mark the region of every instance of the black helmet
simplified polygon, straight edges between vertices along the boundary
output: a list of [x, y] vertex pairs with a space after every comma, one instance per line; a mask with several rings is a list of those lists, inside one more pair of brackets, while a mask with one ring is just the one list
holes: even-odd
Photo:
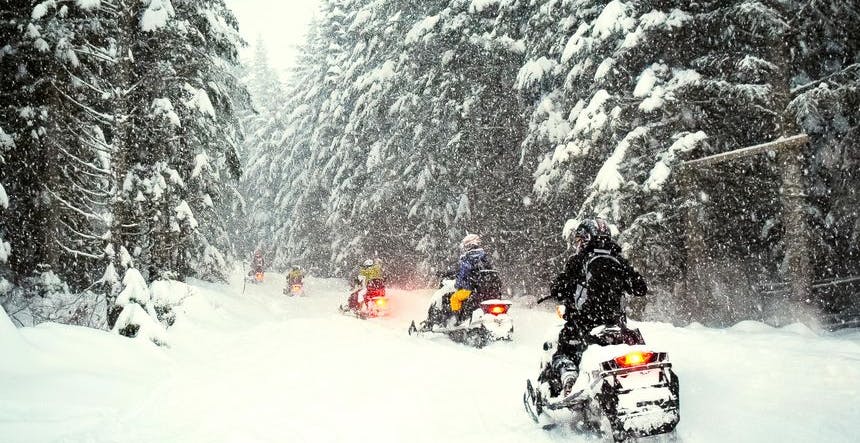
[[611, 232], [609, 226], [605, 220], [601, 218], [597, 218], [593, 219], [587, 219], [581, 222], [575, 232], [574, 241], [578, 249], [595, 241], [599, 240], [604, 242], [611, 240]]

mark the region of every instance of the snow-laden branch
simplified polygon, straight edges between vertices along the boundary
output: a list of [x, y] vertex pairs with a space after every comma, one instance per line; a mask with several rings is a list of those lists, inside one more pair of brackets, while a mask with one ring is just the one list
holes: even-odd
[[105, 257], [104, 253], [97, 255], [92, 254], [77, 250], [69, 248], [62, 244], [58, 239], [54, 238], [56, 244], [62, 248], [63, 250], [76, 256], [81, 256], [90, 258], [95, 259], [101, 259]]
[[860, 63], [856, 63], [846, 67], [839, 71], [828, 75], [819, 79], [803, 84], [791, 89], [791, 94], [797, 94], [802, 92], [810, 88], [828, 80], [832, 78], [849, 73], [851, 71], [860, 69]]
[[111, 175], [111, 171], [105, 170], [85, 161], [74, 155], [60, 145], [56, 145], [57, 148], [71, 159], [79, 164], [91, 169], [92, 170], [103, 174], [107, 176]]
[[103, 217], [91, 212], [87, 212], [78, 208], [66, 200], [62, 198], [46, 186], [44, 186], [45, 191], [52, 195], [53, 198], [60, 202], [69, 209], [87, 218], [98, 221], [102, 223], [106, 223]]
[[81, 108], [106, 124], [110, 124], [113, 123], [114, 119], [112, 116], [102, 113], [90, 107], [79, 102], [73, 98], [57, 87], [55, 83], [52, 80], [51, 84], [53, 88], [63, 96]]
[[79, 237], [91, 240], [103, 241], [104, 239], [101, 237], [83, 233], [74, 228], [63, 220], [60, 220], [60, 223], [73, 233]]

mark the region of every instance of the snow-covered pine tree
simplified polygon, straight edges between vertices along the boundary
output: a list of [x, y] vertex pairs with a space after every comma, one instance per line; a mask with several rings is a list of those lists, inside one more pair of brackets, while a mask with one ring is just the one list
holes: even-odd
[[[118, 2], [112, 12], [118, 30], [117, 51], [119, 55], [113, 83], [118, 95], [116, 102], [117, 123], [114, 128], [112, 142], [115, 148], [113, 171], [119, 184], [113, 208], [113, 237], [116, 254], [114, 268], [124, 270], [135, 268], [145, 280], [180, 279], [191, 276], [207, 279], [224, 279], [231, 242], [225, 227], [233, 192], [230, 181], [238, 177], [236, 110], [231, 100], [240, 87], [230, 71], [237, 62], [237, 47], [241, 44], [235, 19], [221, 0], [173, 3], [169, 0], [150, 0], [144, 3]], [[112, 321], [120, 315], [121, 307], [116, 305], [111, 311]]]
[[[8, 280], [12, 277], [12, 273], [8, 266], [8, 259], [11, 252], [11, 244], [5, 240], [7, 228], [4, 224], [0, 223], [0, 306], [4, 306], [2, 302], [12, 289], [12, 283]], [[0, 126], [0, 214], [3, 214], [4, 220], [9, 206], [9, 197], [3, 185], [3, 181], [9, 176], [6, 170], [7, 166], [4, 157], [4, 153], [14, 147], [14, 142], [11, 136], [9, 135]]]
[[[821, 279], [841, 279], [856, 276], [860, 267], [860, 215], [856, 210], [860, 205], [860, 176], [857, 172], [860, 161], [860, 111], [860, 28], [854, 25], [860, 20], [860, 6], [857, 2], [840, 0], [792, 2], [790, 12], [792, 32], [791, 46], [796, 49], [792, 52], [790, 93], [792, 99], [788, 109], [800, 128], [812, 137], [811, 150], [808, 154], [810, 207], [807, 211], [812, 228], [810, 241], [814, 246], [815, 275]], [[832, 291], [824, 301], [824, 309], [828, 312], [838, 312], [850, 307], [852, 294], [856, 293], [856, 286], [838, 286], [844, 290]]]
[[16, 276], [18, 302], [24, 305], [28, 323], [51, 320], [98, 326], [104, 323], [103, 307], [96, 309], [101, 297], [92, 291], [108, 260], [106, 253], [109, 199], [112, 182], [108, 169], [110, 154], [101, 129], [110, 123], [110, 115], [106, 112], [110, 97], [101, 72], [110, 64], [111, 53], [93, 3], [63, 5], [48, 1], [20, 5], [3, 11], [11, 17], [3, 22], [13, 31], [4, 49], [4, 93], [9, 99], [2, 111], [15, 146], [7, 158], [10, 173], [7, 181], [14, 194], [6, 228], [13, 247], [19, 252], [10, 264]]
[[234, 18], [221, 1], [173, 4], [166, 0], [153, 0], [139, 10], [139, 20], [128, 21], [122, 28], [130, 35], [120, 53], [128, 58], [118, 76], [118, 85], [135, 85], [123, 99], [126, 114], [122, 115], [125, 128], [117, 132], [118, 178], [122, 184], [116, 210], [117, 241], [132, 254], [138, 268], [146, 279], [187, 277], [221, 278], [229, 245], [220, 209], [231, 196], [229, 180], [239, 174], [234, 112], [230, 97], [231, 90], [238, 87], [229, 70], [236, 61], [239, 39]]
[[[776, 66], [772, 49], [784, 34], [781, 11], [756, 1], [688, 5], [682, 2], [576, 1], [571, 12], [577, 21], [566, 24], [573, 31], [561, 54], [550, 53], [549, 72], [563, 76], [561, 86], [550, 89], [535, 113], [547, 114], [547, 108], [566, 120], [543, 118], [539, 131], [545, 128], [556, 131], [555, 144], [544, 156], [536, 172], [536, 189], [541, 196], [563, 197], [558, 202], [579, 209], [568, 221], [565, 231], [568, 235], [581, 218], [594, 215], [608, 217], [622, 228], [620, 240], [659, 288], [669, 288], [678, 280], [684, 265], [682, 218], [677, 210], [684, 202], [673, 173], [683, 153], [695, 149], [698, 155], [735, 149], [778, 137], [779, 114], [772, 81]], [[776, 165], [765, 157], [719, 168], [699, 178], [697, 185], [707, 202], [707, 212], [701, 222], [706, 223], [707, 243], [714, 248], [707, 255], [726, 262], [731, 257], [747, 259], [752, 273], [767, 274], [772, 260], [773, 237], [760, 234], [779, 211]], [[732, 315], [748, 315], [747, 306], [723, 306]], [[745, 180], [723, 180], [724, 175], [745, 175]], [[751, 241], [725, 242], [727, 235]]]
[[242, 218], [235, 223], [236, 229], [246, 255], [250, 251], [260, 248], [270, 259], [276, 245], [271, 243], [274, 236], [276, 221], [272, 216], [278, 210], [273, 207], [274, 197], [281, 185], [278, 181], [282, 176], [271, 159], [281, 152], [284, 134], [286, 114], [290, 112], [287, 106], [288, 100], [278, 75], [268, 62], [266, 46], [262, 39], [258, 39], [255, 45], [254, 57], [247, 66], [242, 81], [247, 87], [254, 105], [242, 115], [242, 125], [246, 135], [243, 141], [243, 162], [246, 166], [241, 186], [241, 194], [247, 206]]
[[528, 188], [528, 169], [522, 167], [518, 147], [524, 129], [517, 100], [511, 92], [524, 50], [518, 35], [495, 29], [499, 13], [497, 5], [466, 2], [430, 2], [422, 17], [417, 18], [404, 39], [406, 55], [397, 70], [404, 71], [409, 83], [405, 91], [414, 91], [412, 96], [401, 100], [399, 111], [407, 118], [400, 118], [395, 136], [404, 155], [402, 162], [413, 171], [398, 201], [407, 202], [407, 216], [414, 231], [413, 243], [422, 269], [444, 265], [456, 254], [456, 245], [467, 232], [480, 232], [499, 258], [498, 263], [509, 277], [513, 266], [520, 263], [518, 250], [529, 245], [522, 237], [524, 218], [509, 215], [524, 212], [522, 190]]
[[338, 108], [337, 87], [341, 86], [342, 62], [345, 56], [346, 8], [351, 1], [322, 1], [317, 25], [309, 33], [307, 42], [300, 50], [299, 60], [290, 75], [287, 95], [291, 98], [284, 107], [285, 129], [277, 147], [273, 152], [271, 167], [278, 190], [271, 205], [273, 211], [270, 237], [262, 240], [271, 242], [275, 251], [274, 264], [280, 266], [299, 264], [316, 273], [330, 274], [333, 252], [331, 228], [327, 224], [333, 177], [338, 167], [332, 146], [342, 129], [343, 109]]

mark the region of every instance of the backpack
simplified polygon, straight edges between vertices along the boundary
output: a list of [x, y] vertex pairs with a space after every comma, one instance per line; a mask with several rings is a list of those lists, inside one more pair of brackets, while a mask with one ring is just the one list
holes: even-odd
[[487, 258], [483, 256], [473, 267], [469, 277], [473, 284], [474, 292], [476, 292], [481, 300], [496, 299], [501, 298], [502, 292], [502, 285], [498, 271], [492, 268]]
[[621, 263], [616, 257], [612, 255], [610, 250], [606, 249], [595, 249], [589, 253], [584, 263], [581, 276], [584, 284], [578, 283], [574, 295], [575, 308], [579, 311], [588, 300], [589, 290], [592, 286], [592, 266], [597, 262], [601, 264], [608, 264], [615, 267], [620, 267]]

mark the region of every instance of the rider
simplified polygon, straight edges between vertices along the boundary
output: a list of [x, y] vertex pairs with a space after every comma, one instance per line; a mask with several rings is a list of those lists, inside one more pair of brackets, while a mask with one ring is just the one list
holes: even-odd
[[[462, 309], [464, 304], [472, 296], [473, 292], [477, 292], [481, 283], [481, 271], [492, 271], [493, 267], [489, 256], [481, 246], [481, 237], [476, 234], [468, 234], [462, 239], [460, 246], [463, 253], [459, 258], [455, 284], [455, 290], [450, 299], [450, 307], [452, 312], [457, 314], [461, 321], [470, 313]], [[479, 296], [489, 296], [483, 293]]]
[[367, 259], [362, 264], [360, 268], [355, 282], [358, 286], [357, 290], [351, 293], [348, 303], [350, 309], [358, 309], [363, 301], [364, 296], [368, 288], [378, 288], [384, 285], [383, 271], [379, 260]]
[[303, 280], [304, 274], [301, 269], [298, 265], [293, 265], [291, 269], [287, 275], [288, 283], [291, 286], [297, 284], [302, 284]]
[[256, 273], [260, 273], [264, 272], [265, 266], [265, 260], [260, 249], [257, 249], [253, 254], [251, 261], [251, 270], [250, 274], [252, 275]]
[[624, 293], [643, 297], [647, 291], [646, 281], [621, 255], [621, 248], [612, 240], [609, 226], [605, 220], [598, 218], [584, 220], [575, 231], [574, 244], [576, 252], [568, 261], [563, 272], [558, 275], [551, 288], [551, 295], [565, 306], [564, 320], [565, 324], [559, 334], [558, 346], [550, 364], [545, 368], [539, 379], [549, 383], [551, 396], [558, 396], [564, 387], [566, 395], [578, 376], [579, 364], [587, 344], [585, 338], [593, 328], [602, 325], [623, 325], [626, 321], [621, 301]]

